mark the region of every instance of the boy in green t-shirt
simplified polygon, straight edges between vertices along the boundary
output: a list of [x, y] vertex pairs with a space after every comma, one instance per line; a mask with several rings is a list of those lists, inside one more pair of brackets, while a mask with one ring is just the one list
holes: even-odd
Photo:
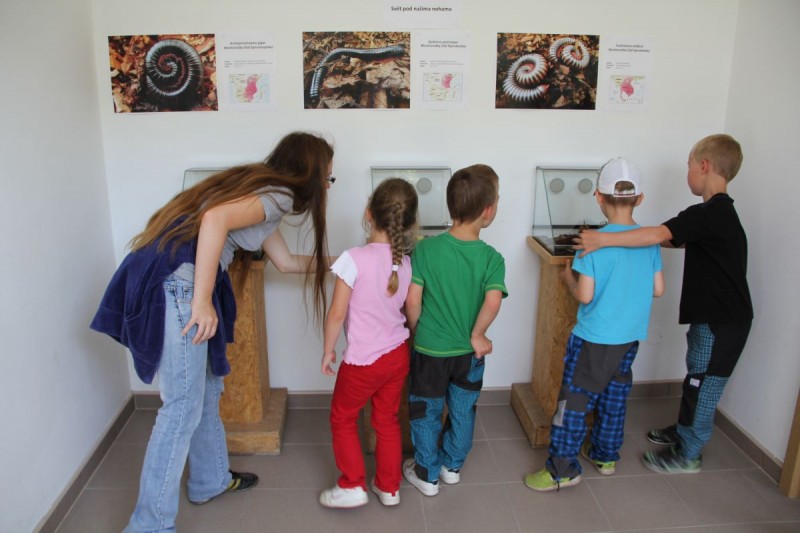
[[[495, 249], [480, 240], [480, 231], [491, 224], [496, 215], [499, 197], [499, 178], [490, 166], [478, 164], [459, 170], [451, 178], [447, 187], [447, 203], [453, 225], [447, 233], [418, 242], [412, 256], [412, 280], [406, 302], [408, 324], [414, 337], [410, 373], [409, 415], [415, 455], [403, 463], [404, 477], [426, 496], [438, 495], [438, 479], [451, 485], [460, 482], [460, 470], [472, 445], [476, 403], [482, 386], [485, 356], [492, 353], [492, 343], [485, 333], [499, 312], [502, 299], [507, 296], [504, 259]], [[442, 413], [446, 402], [448, 415], [442, 434]]]

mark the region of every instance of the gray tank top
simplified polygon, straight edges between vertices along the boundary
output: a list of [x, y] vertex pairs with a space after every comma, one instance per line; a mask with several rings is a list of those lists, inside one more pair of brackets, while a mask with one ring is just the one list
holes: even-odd
[[[286, 187], [272, 187], [259, 192], [259, 198], [263, 206], [265, 214], [265, 220], [258, 224], [234, 230], [229, 233], [224, 244], [220, 258], [220, 266], [224, 272], [233, 259], [235, 249], [239, 248], [249, 251], [256, 251], [260, 249], [264, 240], [276, 230], [284, 215], [291, 211], [293, 200], [292, 192]], [[285, 195], [276, 191], [285, 191]]]

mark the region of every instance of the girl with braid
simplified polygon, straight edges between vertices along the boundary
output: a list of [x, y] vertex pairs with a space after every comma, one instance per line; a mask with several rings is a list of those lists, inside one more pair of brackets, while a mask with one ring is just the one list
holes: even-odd
[[411, 278], [411, 264], [408, 255], [415, 240], [417, 221], [418, 198], [412, 184], [398, 178], [384, 180], [373, 192], [364, 215], [369, 230], [368, 244], [345, 251], [330, 268], [336, 277], [332, 301], [324, 325], [324, 349], [321, 368], [324, 375], [336, 375], [331, 366], [337, 359], [335, 345], [344, 326], [347, 343], [339, 369], [333, 394], [330, 418], [335, 462], [341, 474], [335, 487], [323, 491], [320, 496], [320, 505], [333, 508], [349, 508], [362, 506], [368, 502], [365, 468], [357, 422], [359, 412], [369, 400], [373, 403], [371, 421], [376, 433], [376, 475], [369, 485], [384, 506], [399, 505], [402, 453], [401, 430], [397, 416], [403, 387], [409, 370], [409, 331], [405, 324], [404, 306]]

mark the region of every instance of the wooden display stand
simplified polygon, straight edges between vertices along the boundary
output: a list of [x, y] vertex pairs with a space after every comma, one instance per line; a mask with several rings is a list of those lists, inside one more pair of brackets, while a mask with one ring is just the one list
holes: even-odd
[[553, 256], [537, 241], [532, 237], [527, 237], [527, 243], [540, 257], [541, 266], [540, 273], [532, 377], [530, 383], [520, 383], [512, 384], [511, 404], [530, 442], [532, 447], [543, 447], [549, 444], [551, 419], [556, 407], [563, 371], [563, 360], [568, 337], [575, 324], [578, 303], [569, 293], [564, 284], [560, 282], [559, 275], [570, 256]]
[[264, 285], [264, 271], [266, 262], [254, 259], [250, 264], [243, 290], [239, 290], [238, 273], [232, 277], [237, 306], [237, 316], [234, 336], [235, 342], [227, 347], [227, 356], [232, 370], [225, 380], [225, 390], [220, 401], [220, 413], [226, 429], [228, 450], [232, 454], [279, 454], [287, 411], [287, 388], [270, 388], [265, 312]]

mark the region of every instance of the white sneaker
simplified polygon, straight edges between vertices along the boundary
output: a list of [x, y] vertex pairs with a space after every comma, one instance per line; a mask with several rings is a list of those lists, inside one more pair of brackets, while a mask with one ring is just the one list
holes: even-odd
[[431, 483], [421, 479], [416, 475], [415, 468], [416, 464], [413, 458], [409, 458], [404, 461], [403, 466], [403, 473], [406, 480], [419, 490], [424, 496], [436, 496], [440, 490], [437, 482]]
[[332, 488], [323, 491], [320, 495], [319, 501], [322, 506], [330, 508], [352, 508], [362, 506], [368, 504], [368, 496], [365, 490], [361, 487], [347, 488], [342, 488], [337, 485]]
[[460, 482], [460, 469], [448, 469], [446, 466], [442, 465], [439, 475], [439, 479], [440, 479], [445, 483], [449, 485], [456, 484]]
[[393, 492], [385, 492], [379, 489], [376, 485], [374, 479], [373, 479], [371, 483], [371, 490], [378, 496], [381, 503], [385, 506], [394, 506], [399, 504], [400, 500], [399, 491]]

